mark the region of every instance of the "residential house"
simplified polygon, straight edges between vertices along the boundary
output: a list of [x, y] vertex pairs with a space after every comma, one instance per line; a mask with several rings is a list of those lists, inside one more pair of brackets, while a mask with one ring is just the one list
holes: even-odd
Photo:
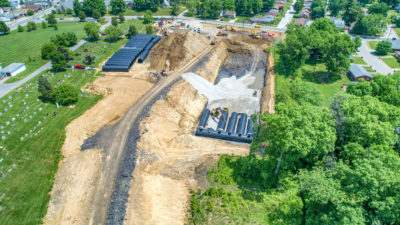
[[306, 12], [310, 14], [311, 14], [311, 9], [305, 8], [303, 8], [301, 12]]
[[9, 3], [12, 9], [17, 9], [21, 8], [20, 3], [19, 5], [20, 1], [18, 0], [9, 0]]
[[395, 51], [400, 51], [400, 39], [395, 39], [397, 40], [391, 40], [392, 46], [392, 50]]
[[336, 18], [332, 17], [331, 20], [331, 21], [336, 27], [337, 28], [340, 30], [344, 30], [345, 28], [345, 22], [341, 19]]
[[223, 15], [224, 17], [229, 18], [235, 18], [236, 17], [236, 13], [237, 12], [233, 11], [227, 10], [229, 11], [225, 11]]
[[168, 0], [164, 0], [162, 4], [161, 3], [161, 8], [170, 8], [171, 6], [169, 1]]
[[251, 18], [251, 22], [256, 23], [264, 23], [262, 24], [271, 23], [275, 18], [276, 17], [272, 15], [268, 15], [263, 17], [259, 16], [256, 16]]
[[25, 10], [31, 9], [35, 11], [36, 12], [43, 9], [42, 6], [43, 5], [24, 5], [26, 6], [22, 9], [27, 9]]
[[301, 12], [299, 15], [300, 18], [309, 19], [311, 18], [311, 14], [307, 12]]
[[5, 69], [0, 69], [0, 76], [14, 76], [21, 72], [25, 70], [26, 68], [24, 63], [11, 63], [11, 64], [4, 68]]
[[279, 10], [282, 10], [284, 6], [284, 4], [280, 4], [278, 3], [273, 6], [275, 7]]
[[294, 20], [294, 25], [303, 26], [304, 26], [304, 25], [306, 21], [307, 20], [303, 18], [299, 18]]
[[359, 79], [363, 79], [368, 82], [372, 80], [372, 75], [368, 72], [365, 69], [365, 68], [360, 65], [355, 64], [351, 64], [349, 71], [349, 75], [352, 79], [354, 81], [359, 81]]
[[395, 53], [394, 57], [399, 60], [400, 60], [400, 51], [396, 50], [393, 52]]
[[267, 13], [267, 15], [271, 15], [275, 17], [278, 15], [279, 11], [280, 10], [272, 9]]

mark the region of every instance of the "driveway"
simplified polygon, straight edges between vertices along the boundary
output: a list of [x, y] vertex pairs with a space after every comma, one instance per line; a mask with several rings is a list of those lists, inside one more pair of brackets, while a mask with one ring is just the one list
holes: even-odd
[[358, 55], [362, 57], [365, 62], [369, 65], [373, 67], [371, 68], [377, 71], [376, 72], [383, 75], [387, 75], [391, 73], [393, 73], [393, 69], [391, 68], [382, 61], [380, 60], [378, 56], [374, 55], [373, 53], [375, 50], [369, 48], [368, 41], [371, 41], [371, 39], [362, 39], [362, 44], [360, 48], [359, 47], [359, 51]]

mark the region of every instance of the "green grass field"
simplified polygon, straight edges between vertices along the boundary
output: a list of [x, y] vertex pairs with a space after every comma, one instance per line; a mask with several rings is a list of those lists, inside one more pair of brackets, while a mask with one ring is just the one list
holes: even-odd
[[353, 60], [354, 65], [355, 64], [366, 65], [367, 63], [360, 57], [354, 57]]
[[84, 23], [74, 22], [58, 22], [58, 30], [56, 31], [51, 27], [44, 29], [41, 28], [41, 24], [38, 24], [38, 29], [30, 32], [25, 31], [20, 33], [15, 30], [8, 35], [0, 36], [0, 61], [4, 67], [14, 62], [25, 63], [26, 67], [25, 71], [19, 74], [15, 78], [7, 80], [14, 82], [28, 75], [46, 63], [46, 61], [41, 59], [41, 47], [45, 42], [49, 41], [51, 37], [64, 32], [75, 32], [79, 39], [81, 39], [85, 36], [83, 28]]
[[375, 72], [373, 69], [368, 66], [363, 66], [366, 71], [371, 73]]
[[398, 36], [400, 36], [400, 28], [393, 28], [397, 35]]
[[127, 33], [129, 25], [133, 24], [134, 25], [135, 25], [139, 33], [145, 33], [145, 26], [148, 24], [143, 24], [143, 20], [139, 19], [140, 20], [125, 20], [125, 22], [124, 23], [119, 25], [119, 28], [125, 33]]
[[371, 49], [375, 50], [377, 46], [377, 43], [378, 45], [379, 41], [369, 41], [368, 44]]
[[[54, 180], [54, 176], [61, 158], [60, 150], [65, 140], [65, 126], [92, 106], [103, 97], [85, 92], [81, 92], [79, 99], [74, 108], [63, 106], [57, 108], [55, 104], [41, 101], [37, 89], [37, 76], [31, 80], [4, 97], [0, 101], [0, 172], [0, 205], [2, 209], [0, 213], [0, 224], [16, 225], [31, 224], [41, 224], [42, 217], [46, 214], [49, 196]], [[70, 84], [80, 89], [96, 79], [96, 71], [75, 70], [67, 69], [66, 71], [54, 74], [50, 72], [42, 72], [54, 86], [63, 83]], [[78, 50], [79, 55], [82, 51], [86, 54], [98, 55], [95, 62], [96, 65], [121, 47], [127, 40], [123, 39], [112, 44], [101, 41], [94, 43], [87, 43]], [[84, 51], [85, 47], [88, 51]]]
[[398, 60], [397, 59], [393, 57], [388, 57], [390, 58], [382, 58], [380, 59], [390, 67], [393, 68], [400, 68], [400, 64]]

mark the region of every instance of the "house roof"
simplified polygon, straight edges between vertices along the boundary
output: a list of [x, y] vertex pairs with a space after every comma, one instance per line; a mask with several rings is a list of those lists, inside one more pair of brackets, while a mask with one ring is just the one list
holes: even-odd
[[297, 18], [299, 19], [295, 19], [294, 24], [297, 25], [303, 26], [305, 22], [305, 19], [303, 18]]
[[298, 15], [302, 16], [303, 15], [309, 16], [311, 14], [307, 12], [302, 12]]
[[400, 39], [395, 39], [397, 40], [391, 40], [392, 45], [392, 49], [395, 50], [400, 50]]
[[341, 19], [336, 18], [332, 17], [331, 20], [332, 24], [333, 22], [337, 28], [343, 28], [345, 26], [345, 22]]
[[26, 64], [22, 63], [12, 63], [10, 64], [6, 67], [2, 69], [0, 69], [0, 73], [11, 73], [17, 70]]
[[236, 12], [234, 11], [225, 11], [224, 14], [225, 15], [235, 16], [236, 14]]
[[360, 77], [365, 76], [372, 78], [372, 75], [368, 72], [360, 65], [355, 64], [351, 64], [351, 65], [349, 70], [355, 79]]

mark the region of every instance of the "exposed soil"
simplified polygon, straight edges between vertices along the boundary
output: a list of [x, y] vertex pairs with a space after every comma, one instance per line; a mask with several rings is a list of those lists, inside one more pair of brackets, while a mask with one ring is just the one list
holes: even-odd
[[[244, 155], [249, 153], [249, 146], [245, 144], [238, 144], [206, 138], [196, 137], [192, 133], [197, 124], [197, 120], [206, 104], [207, 100], [204, 96], [197, 94], [197, 92], [191, 85], [183, 80], [172, 86], [165, 99], [159, 100], [153, 105], [149, 113], [149, 117], [144, 118], [140, 124], [141, 136], [137, 144], [137, 158], [130, 191], [125, 224], [185, 224], [190, 189], [207, 186], [207, 182], [204, 178], [207, 170], [205, 164], [213, 158], [222, 154], [231, 154]], [[229, 53], [227, 49], [229, 42], [220, 44], [213, 53], [201, 61], [191, 70], [213, 83], [217, 77], [219, 68], [224, 62]], [[199, 176], [198, 171], [203, 171]]]
[[264, 113], [268, 113], [272, 114], [275, 113], [275, 78], [274, 65], [274, 61], [273, 57], [269, 54], [267, 56], [267, 69], [266, 84], [263, 91], [262, 95], [261, 108], [261, 112]]
[[101, 151], [97, 149], [92, 149], [84, 152], [80, 151], [80, 148], [86, 138], [91, 136], [103, 126], [112, 124], [118, 120], [136, 100], [140, 98], [153, 84], [144, 80], [122, 77], [106, 77], [97, 79], [87, 90], [106, 96], [101, 101], [78, 118], [71, 122], [66, 129], [66, 140], [62, 148], [63, 160], [60, 164], [59, 169], [55, 178], [55, 183], [51, 192], [51, 199], [49, 203], [48, 212], [44, 220], [46, 224], [90, 224], [90, 215], [93, 204], [92, 200], [101, 174], [102, 156]]

